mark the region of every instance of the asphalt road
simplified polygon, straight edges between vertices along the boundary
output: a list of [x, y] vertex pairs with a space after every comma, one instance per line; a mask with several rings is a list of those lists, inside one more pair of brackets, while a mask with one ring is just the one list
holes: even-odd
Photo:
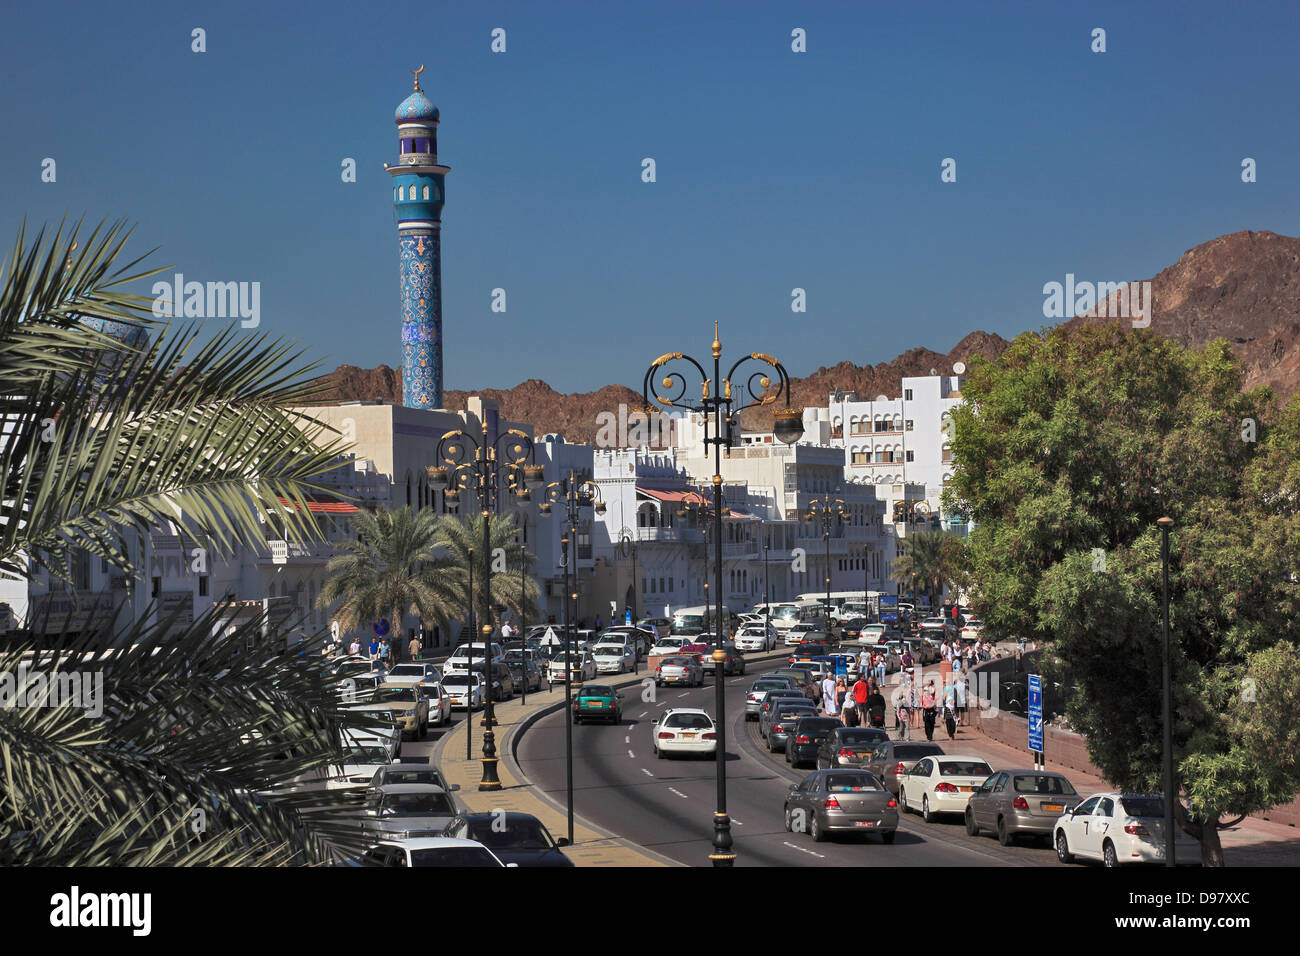
[[[576, 813], [610, 831], [687, 865], [709, 865], [716, 792], [714, 761], [688, 758], [656, 759], [651, 750], [650, 729], [664, 707], [697, 706], [713, 713], [715, 688], [708, 678], [701, 689], [657, 688], [653, 700], [646, 701], [640, 688], [626, 688], [621, 725], [593, 724], [574, 725], [574, 784]], [[738, 866], [926, 866], [1057, 865], [1054, 852], [1045, 846], [1001, 847], [992, 837], [967, 837], [960, 817], [927, 825], [917, 815], [903, 815], [895, 844], [886, 847], [874, 836], [834, 835], [819, 845], [806, 834], [785, 832], [783, 816], [784, 799], [790, 784], [800, 781], [809, 771], [789, 769], [782, 754], [769, 754], [754, 722], [744, 721], [744, 693], [763, 669], [776, 669], [775, 663], [727, 680], [727, 799]], [[518, 763], [533, 783], [562, 805], [566, 801], [563, 712], [545, 717], [526, 732], [518, 743]]]

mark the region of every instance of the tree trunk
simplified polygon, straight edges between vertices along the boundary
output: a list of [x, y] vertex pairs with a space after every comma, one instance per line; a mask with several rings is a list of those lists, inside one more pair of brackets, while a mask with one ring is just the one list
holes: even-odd
[[1199, 837], [1200, 843], [1201, 862], [1203, 867], [1214, 867], [1221, 868], [1225, 866], [1219, 831], [1216, 820], [1202, 826]]

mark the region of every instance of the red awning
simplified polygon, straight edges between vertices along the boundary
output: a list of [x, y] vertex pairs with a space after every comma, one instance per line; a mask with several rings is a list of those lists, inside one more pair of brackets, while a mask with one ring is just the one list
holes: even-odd
[[688, 490], [668, 491], [637, 486], [637, 492], [655, 500], [675, 503], [689, 501], [703, 504], [707, 502], [699, 492]]
[[[332, 498], [328, 499], [309, 497], [307, 501], [309, 511], [314, 514], [345, 515], [350, 515], [358, 513], [360, 509], [351, 503]], [[291, 506], [291, 502], [287, 498], [279, 497], [280, 503], [287, 508]]]

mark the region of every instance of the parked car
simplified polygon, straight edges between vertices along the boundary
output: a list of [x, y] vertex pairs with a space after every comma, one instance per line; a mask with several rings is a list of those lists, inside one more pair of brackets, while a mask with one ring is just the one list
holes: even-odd
[[898, 793], [898, 781], [915, 762], [925, 756], [941, 755], [945, 752], [939, 744], [923, 741], [888, 740], [875, 744], [865, 768], [880, 778], [890, 792]]
[[361, 823], [363, 833], [375, 840], [439, 836], [459, 809], [451, 795], [440, 786], [429, 784], [391, 784], [368, 790]]
[[668, 754], [708, 754], [717, 760], [717, 733], [713, 718], [705, 711], [698, 708], [668, 708], [651, 728], [652, 751], [658, 759]]
[[[1111, 792], [1092, 795], [1056, 820], [1053, 829], [1057, 858], [1062, 863], [1072, 863], [1076, 858], [1100, 860], [1108, 869], [1129, 863], [1165, 863], [1164, 798], [1162, 794], [1129, 794]], [[1174, 863], [1200, 863], [1200, 844], [1179, 827], [1175, 836]]]
[[586, 684], [575, 693], [573, 700], [574, 722], [579, 724], [587, 720], [596, 719], [607, 720], [614, 725], [620, 723], [622, 718], [621, 701], [624, 696], [609, 685]]
[[964, 815], [967, 805], [975, 789], [993, 772], [983, 757], [945, 754], [926, 756], [918, 760], [899, 777], [899, 802], [904, 813], [910, 810], [918, 811], [927, 823], [933, 822], [938, 813]]
[[507, 650], [505, 655], [507, 668], [516, 687], [523, 688], [529, 691], [539, 691], [546, 680], [542, 665], [530, 650], [516, 651]]
[[476, 710], [483, 706], [485, 682], [483, 675], [476, 673], [467, 675], [463, 674], [445, 676], [442, 685], [449, 698], [452, 709], [461, 709]]
[[378, 688], [375, 694], [375, 702], [387, 705], [402, 732], [421, 738], [426, 736], [430, 719], [429, 702], [418, 685], [392, 686], [385, 683]]
[[816, 765], [818, 769], [862, 768], [868, 764], [874, 747], [878, 743], [889, 739], [887, 732], [883, 729], [862, 727], [857, 728], [842, 726], [833, 730], [822, 742], [816, 755]]
[[637, 622], [638, 626], [645, 629], [652, 630], [655, 634], [656, 640], [668, 636], [671, 629], [671, 619], [660, 617], [646, 617]]
[[[443, 671], [445, 675], [454, 674], [463, 674], [470, 670], [480, 671], [486, 668], [483, 642], [460, 644], [444, 662]], [[499, 643], [492, 642], [490, 648], [493, 669], [496, 670], [504, 665], [504, 652]]]
[[438, 682], [441, 678], [441, 672], [435, 664], [427, 662], [406, 662], [397, 664], [386, 673], [383, 683], [392, 686], [412, 686], [429, 682]]
[[683, 685], [695, 687], [701, 686], [703, 682], [703, 669], [699, 659], [693, 656], [676, 656], [663, 659], [656, 668], [655, 675], [656, 686], [662, 687], [668, 684]]
[[842, 728], [844, 724], [836, 717], [810, 716], [797, 719], [794, 723], [792, 731], [788, 736], [785, 750], [786, 762], [796, 769], [807, 762], [815, 762], [820, 748], [829, 735], [837, 728]]
[[793, 678], [788, 676], [782, 677], [766, 676], [755, 681], [750, 687], [746, 695], [745, 710], [746, 720], [757, 720], [762, 705], [766, 699], [770, 690], [785, 691], [795, 690]]
[[416, 685], [425, 696], [429, 704], [429, 724], [440, 727], [444, 725], [450, 720], [452, 707], [450, 696], [439, 681], [433, 682], [424, 682]]
[[495, 856], [506, 864], [522, 867], [571, 868], [575, 865], [561, 852], [561, 848], [569, 845], [567, 838], [554, 839], [544, 825], [532, 814], [512, 811], [508, 812], [485, 812], [460, 814], [448, 823], [442, 834], [446, 837], [477, 841], [492, 851]]
[[750, 651], [767, 652], [775, 649], [779, 640], [778, 635], [774, 627], [765, 623], [760, 618], [759, 622], [742, 626], [735, 637], [735, 645], [743, 651]]
[[972, 618], [966, 620], [960, 631], [960, 637], [961, 641], [967, 644], [972, 644], [982, 638], [984, 626], [983, 621]]
[[974, 790], [965, 812], [966, 832], [974, 837], [984, 830], [994, 830], [1001, 845], [1009, 846], [1022, 834], [1051, 841], [1054, 823], [1078, 802], [1079, 795], [1068, 779], [1061, 773], [1032, 770], [1002, 770], [991, 775]]
[[894, 843], [899, 821], [897, 801], [876, 776], [862, 770], [819, 770], [810, 774], [800, 783], [789, 788], [784, 805], [785, 828], [787, 832], [808, 832], [815, 842], [821, 842], [832, 832], [878, 833], [885, 844]]
[[650, 650], [651, 656], [675, 655], [679, 653], [684, 646], [693, 642], [692, 638], [678, 635], [661, 638]]
[[[595, 679], [597, 674], [595, 659], [588, 652], [577, 653], [570, 650], [568, 668], [568, 679], [577, 682]], [[548, 674], [552, 683], [564, 683], [566, 679], [566, 656], [563, 650], [549, 661]]]
[[486, 847], [476, 841], [437, 837], [400, 840], [381, 840], [365, 852], [360, 861], [360, 865], [370, 867], [441, 867], [454, 868], [477, 867], [505, 867], [506, 865]]
[[396, 763], [377, 768], [368, 785], [368, 789], [377, 789], [386, 785], [409, 784], [429, 784], [438, 786], [449, 793], [459, 790], [459, 785], [448, 783], [445, 776], [437, 766], [428, 764], [406, 763]]
[[346, 729], [343, 736], [343, 762], [331, 768], [331, 774], [325, 782], [325, 789], [349, 789], [366, 787], [377, 771], [389, 766], [395, 758], [391, 738], [370, 734], [354, 729]]
[[764, 718], [760, 718], [760, 732], [766, 739], [769, 752], [784, 752], [788, 741], [792, 734], [794, 725], [800, 718], [818, 715], [812, 704], [801, 702], [776, 702], [769, 711], [766, 717], [766, 724], [763, 723]]

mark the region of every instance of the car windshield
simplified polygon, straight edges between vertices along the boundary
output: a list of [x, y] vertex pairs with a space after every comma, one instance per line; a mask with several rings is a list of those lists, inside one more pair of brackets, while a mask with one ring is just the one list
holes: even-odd
[[382, 778], [385, 784], [430, 784], [442, 786], [441, 774], [436, 770], [425, 768], [406, 768], [390, 767], [384, 774]]
[[1163, 798], [1158, 796], [1124, 796], [1119, 800], [1122, 811], [1129, 816], [1141, 818], [1154, 818], [1159, 819], [1164, 817], [1165, 811]]
[[1012, 781], [1014, 790], [1019, 793], [1072, 796], [1077, 794], [1074, 788], [1062, 777], [1039, 774], [1015, 774]]
[[407, 687], [381, 687], [377, 689], [375, 696], [377, 700], [386, 701], [415, 702], [416, 698], [414, 689]]
[[351, 764], [383, 764], [388, 763], [388, 756], [387, 749], [381, 745], [352, 745], [345, 748], [344, 762]]
[[425, 666], [421, 664], [411, 664], [399, 664], [393, 667], [390, 672], [390, 676], [424, 676], [426, 672]]
[[555, 848], [555, 844], [544, 827], [535, 821], [511, 819], [507, 816], [505, 820], [486, 819], [473, 821], [470, 826], [471, 838], [493, 849], [532, 850], [547, 850]]
[[689, 666], [691, 662], [688, 658], [680, 657], [666, 658], [662, 663], [662, 666]]
[[942, 760], [938, 762], [941, 776], [989, 776], [992, 772], [988, 764], [982, 761], [948, 760]]
[[894, 747], [894, 756], [901, 760], [918, 759], [925, 756], [929, 756], [942, 753], [940, 746], [929, 744], [917, 744], [915, 745], [902, 745]]
[[855, 745], [868, 744], [888, 739], [887, 732], [879, 730], [847, 730], [840, 732], [838, 739], [841, 744], [848, 745]]
[[410, 854], [412, 867], [497, 867], [501, 865], [485, 847], [453, 846], [448, 847], [412, 850]]
[[414, 793], [393, 793], [384, 795], [381, 805], [381, 813], [385, 816], [410, 816], [451, 815], [455, 812], [446, 793], [442, 792], [416, 792]]
[[477, 675], [473, 681], [469, 681], [464, 675], [458, 676], [453, 675], [445, 678], [443, 682], [445, 686], [455, 689], [464, 689], [471, 683], [476, 686], [478, 684]]
[[798, 733], [813, 734], [826, 731], [842, 726], [841, 720], [835, 718], [816, 717], [800, 720], [797, 726]]
[[595, 648], [593, 654], [598, 657], [605, 656], [624, 656], [624, 645], [600, 645]]
[[876, 777], [868, 773], [839, 773], [826, 776], [826, 791], [836, 792], [879, 791], [883, 789]]
[[713, 725], [711, 718], [703, 714], [674, 714], [669, 716], [665, 723], [665, 727], [684, 729], [711, 729]]
[[607, 686], [593, 685], [583, 687], [579, 694], [580, 697], [593, 697], [606, 698], [615, 696], [612, 688]]

